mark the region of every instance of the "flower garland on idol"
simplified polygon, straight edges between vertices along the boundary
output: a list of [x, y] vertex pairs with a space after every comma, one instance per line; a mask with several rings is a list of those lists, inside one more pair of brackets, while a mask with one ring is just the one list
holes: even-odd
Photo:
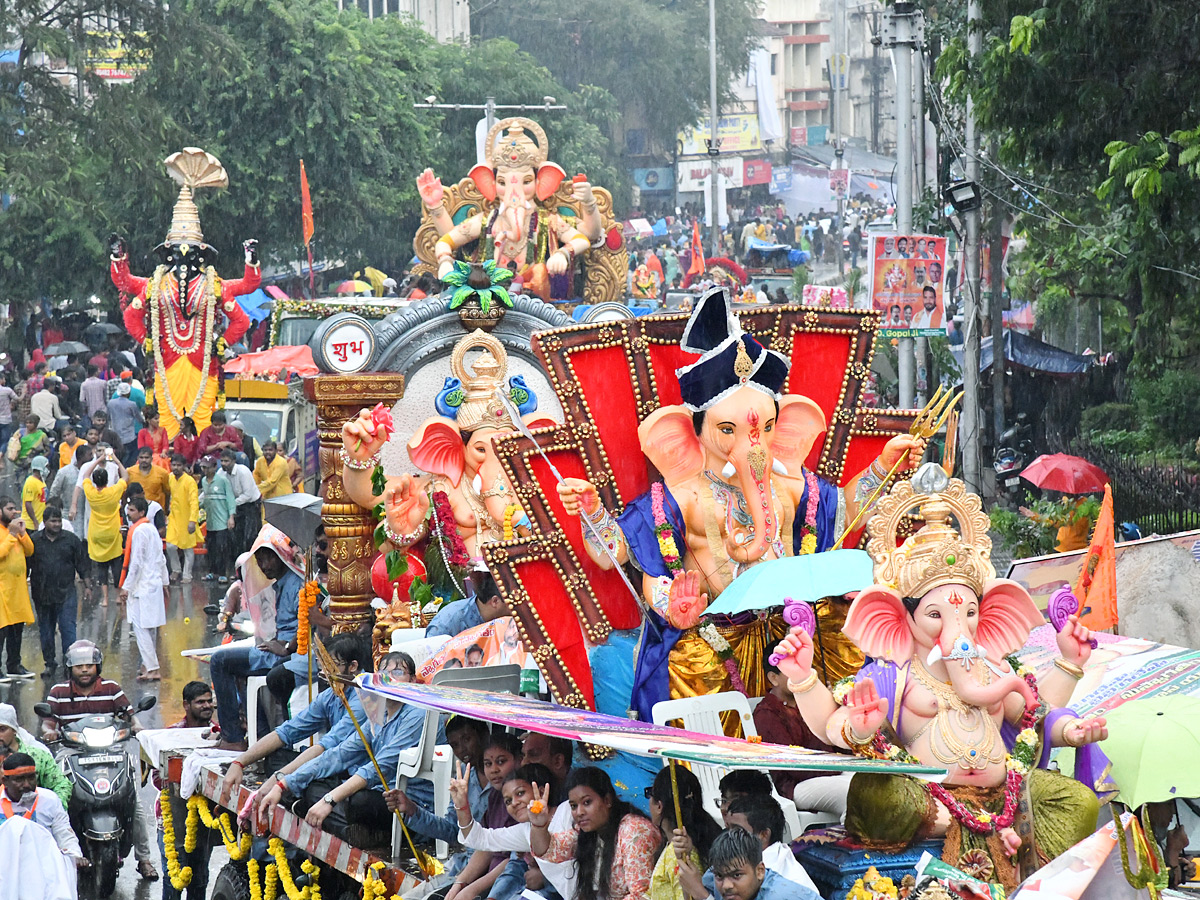
[[[1012, 751], [1006, 755], [1006, 777], [1003, 810], [997, 814], [984, 809], [974, 811], [961, 802], [941, 783], [921, 782], [932, 797], [944, 806], [961, 825], [977, 835], [989, 836], [1011, 826], [1015, 818], [1024, 780], [1035, 765], [1039, 740], [1036, 729], [1041, 705], [1033, 671], [1019, 662], [1014, 656], [1005, 659], [1032, 689], [1035, 702], [1026, 708], [1020, 720], [1018, 734]], [[919, 760], [902, 747], [890, 742], [880, 730], [866, 743], [855, 749], [858, 754], [920, 765]], [[849, 676], [838, 683], [833, 692], [834, 699], [843, 706], [854, 680], [854, 676]]]

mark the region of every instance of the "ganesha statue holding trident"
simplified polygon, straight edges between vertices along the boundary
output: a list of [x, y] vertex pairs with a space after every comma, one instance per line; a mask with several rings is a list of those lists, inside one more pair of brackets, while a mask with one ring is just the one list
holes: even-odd
[[[996, 577], [990, 559], [989, 521], [978, 498], [931, 462], [881, 500], [868, 528], [876, 582], [853, 600], [843, 631], [874, 661], [830, 691], [820, 681], [812, 664], [813, 640], [798, 627], [775, 649], [807, 726], [830, 743], [862, 755], [920, 763], [949, 771], [940, 783], [881, 773], [856, 774], [851, 782], [845, 824], [851, 835], [871, 848], [896, 849], [925, 838], [945, 836], [943, 859], [1011, 887], [1021, 878], [1095, 831], [1098, 811], [1095, 772], [1084, 774], [1085, 784], [1044, 768], [1052, 746], [1084, 747], [1108, 736], [1105, 719], [1081, 719], [1065, 707], [1091, 651], [1090, 634], [1073, 615], [1056, 637], [1060, 656], [1049, 673], [1038, 680], [1012, 656], [1044, 620], [1023, 585]], [[907, 514], [919, 515], [924, 525], [897, 547], [897, 535]], [[1077, 754], [1102, 756], [1089, 746]]]
[[[724, 288], [714, 288], [700, 298], [683, 332], [681, 348], [700, 357], [677, 371], [683, 404], [659, 408], [639, 425], [640, 448], [664, 479], [614, 517], [604, 507], [592, 482], [567, 478], [558, 489], [567, 514], [587, 516], [595, 529], [583, 529], [589, 557], [603, 568], [632, 563], [640, 573], [645, 604], [663, 621], [643, 637], [635, 682], [633, 704], [640, 717], [649, 722], [654, 702], [742, 688], [751, 696], [761, 696], [767, 688], [761, 670], [762, 652], [783, 634], [782, 619], [763, 620], [751, 614], [698, 626], [706, 608], [739, 574], [765, 561], [829, 550], [895, 465], [900, 472], [919, 462], [925, 441], [904, 434], [891, 439], [877, 460], [839, 489], [803, 466], [814, 442], [827, 429], [823, 412], [813, 400], [797, 393], [783, 394], [790, 360], [743, 331]], [[765, 598], [764, 607], [783, 605], [781, 598]]]
[[[488, 132], [484, 143], [486, 162], [473, 167], [467, 180], [448, 191], [429, 168], [417, 178], [418, 191], [438, 237], [433, 248], [438, 278], [444, 278], [451, 270], [457, 253], [475, 243], [468, 261], [482, 263], [489, 260], [513, 270], [524, 291], [548, 300], [570, 298], [571, 278], [578, 260], [607, 244], [599, 200], [611, 211], [611, 199], [603, 189], [594, 189], [582, 174], [574, 177], [568, 194], [559, 189], [567, 175], [562, 167], [549, 160], [546, 133], [535, 121], [521, 117], [500, 119]], [[420, 231], [415, 246], [420, 257], [424, 248]]]

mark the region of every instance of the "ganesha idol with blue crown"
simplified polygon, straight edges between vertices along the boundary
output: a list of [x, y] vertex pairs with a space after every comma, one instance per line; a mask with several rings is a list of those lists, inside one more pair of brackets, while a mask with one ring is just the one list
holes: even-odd
[[[654, 702], [744, 687], [752, 697], [765, 689], [758, 663], [764, 645], [780, 636], [769, 631], [775, 625], [750, 614], [697, 627], [708, 605], [743, 572], [771, 560], [829, 550], [893, 468], [902, 472], [919, 461], [925, 441], [904, 434], [892, 437], [874, 462], [839, 488], [808, 469], [803, 462], [827, 426], [822, 407], [805, 395], [782, 393], [791, 367], [788, 358], [744, 331], [724, 288], [711, 290], [698, 300], [679, 342], [682, 350], [700, 357], [676, 371], [683, 404], [661, 407], [642, 420], [637, 430], [642, 452], [663, 478], [649, 492], [633, 499], [617, 517], [608, 513], [591, 481], [567, 478], [557, 491], [567, 514], [587, 516], [593, 527], [584, 531], [588, 556], [603, 569], [630, 562], [640, 573], [645, 605], [662, 622], [646, 632], [638, 661], [633, 704], [640, 717], [650, 721]], [[737, 673], [726, 661], [730, 652], [746, 661]]]

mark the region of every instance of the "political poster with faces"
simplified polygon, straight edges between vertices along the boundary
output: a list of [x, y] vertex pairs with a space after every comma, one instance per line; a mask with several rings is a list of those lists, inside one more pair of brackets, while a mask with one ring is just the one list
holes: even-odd
[[897, 235], [872, 235], [868, 256], [872, 306], [883, 315], [882, 333], [886, 338], [945, 335], [944, 291], [945, 287], [946, 243], [945, 237], [923, 234]]

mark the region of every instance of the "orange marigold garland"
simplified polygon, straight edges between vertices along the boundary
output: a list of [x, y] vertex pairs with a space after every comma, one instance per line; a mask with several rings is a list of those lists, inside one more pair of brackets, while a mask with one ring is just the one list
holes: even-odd
[[299, 604], [297, 638], [297, 654], [306, 655], [309, 650], [310, 618], [310, 611], [319, 600], [321, 595], [321, 589], [319, 583], [314, 580], [306, 583], [302, 588], [299, 595]]

